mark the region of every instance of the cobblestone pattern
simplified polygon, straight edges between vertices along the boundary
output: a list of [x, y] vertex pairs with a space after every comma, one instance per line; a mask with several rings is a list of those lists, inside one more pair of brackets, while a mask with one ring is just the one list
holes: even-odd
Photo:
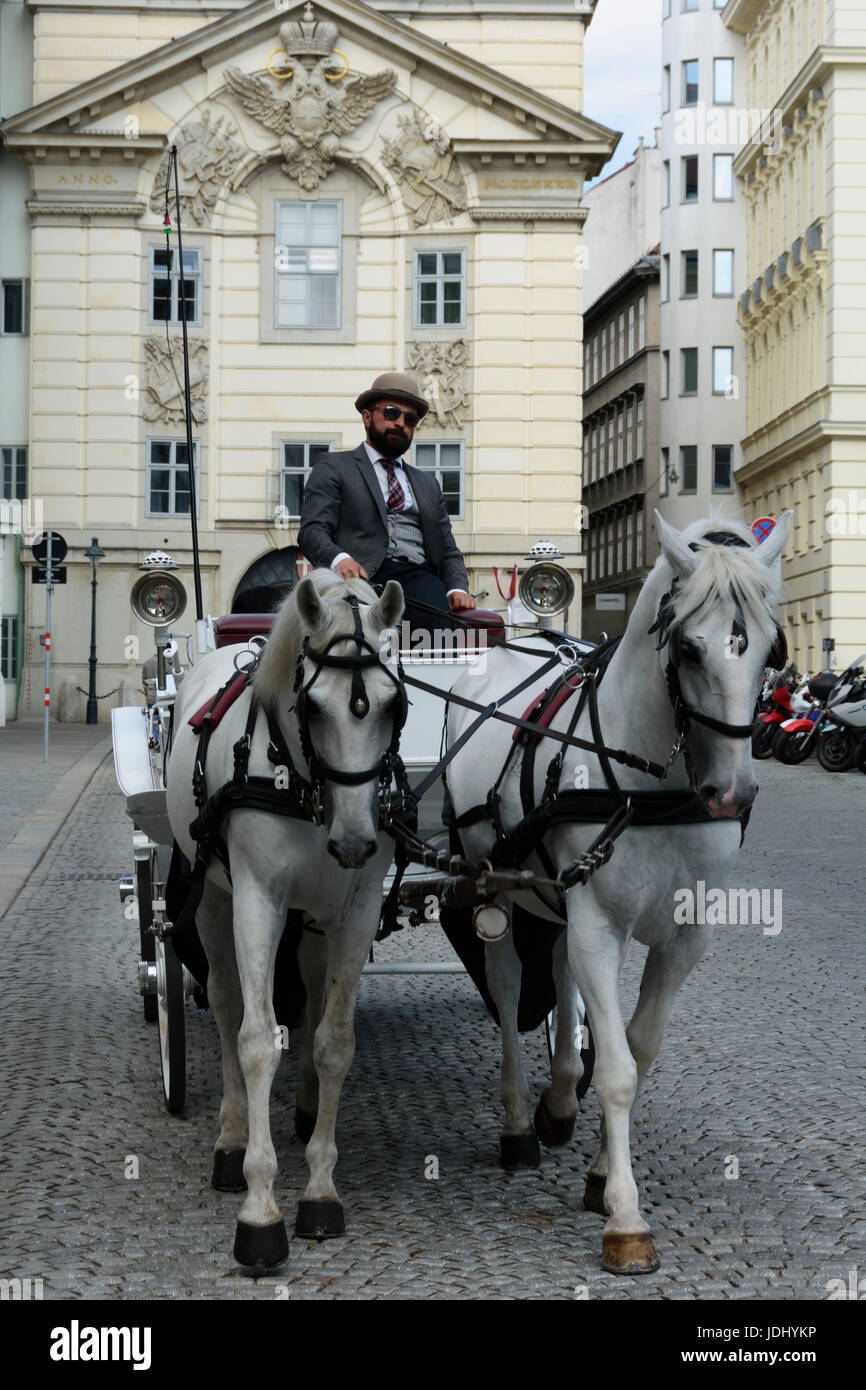
[[[635, 1173], [663, 1265], [657, 1275], [630, 1281], [600, 1271], [601, 1220], [580, 1206], [584, 1175], [594, 1153], [600, 1107], [591, 1089], [570, 1147], [545, 1154], [541, 1170], [507, 1177], [497, 1167], [499, 1035], [466, 977], [367, 977], [361, 987], [356, 1061], [346, 1084], [338, 1128], [338, 1181], [347, 1216], [347, 1237], [320, 1245], [292, 1240], [289, 1263], [277, 1274], [253, 1280], [233, 1266], [231, 1250], [239, 1197], [214, 1192], [208, 1183], [219, 1099], [215, 1024], [188, 1003], [188, 1101], [183, 1118], [169, 1117], [162, 1104], [155, 1027], [145, 1024], [133, 983], [137, 925], [123, 921], [114, 884], [72, 875], [130, 872], [129, 828], [109, 763], [102, 770], [4, 924], [0, 947], [4, 985], [2, 1276], [42, 1276], [46, 1298], [355, 1299], [391, 1298], [824, 1299], [827, 1281], [866, 1267], [862, 1148], [864, 944], [862, 903], [864, 778], [767, 764], [742, 859], [742, 883], [784, 887], [784, 929], [772, 938], [755, 926], [720, 928], [714, 949], [687, 982], [646, 1090], [633, 1141]], [[271, 1113], [280, 1167], [276, 1193], [290, 1224], [306, 1178], [303, 1149], [292, 1133], [297, 1039], [276, 1080]], [[448, 958], [451, 948], [432, 928], [391, 938], [377, 958]], [[544, 1083], [547, 1048], [542, 1030], [524, 1039], [534, 1094]], [[635, 995], [644, 951], [633, 947], [623, 989]], [[138, 1158], [138, 1179], [123, 1176], [129, 1155]], [[430, 1155], [438, 1159], [438, 1180], [424, 1178]], [[732, 1154], [740, 1163], [737, 1180], [724, 1177]]]

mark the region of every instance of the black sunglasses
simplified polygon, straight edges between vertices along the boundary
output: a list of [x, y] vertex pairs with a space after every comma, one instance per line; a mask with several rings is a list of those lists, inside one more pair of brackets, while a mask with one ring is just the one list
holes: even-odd
[[418, 414], [412, 411], [405, 410], [393, 405], [389, 405], [384, 407], [375, 407], [381, 411], [385, 420], [394, 421], [402, 418], [408, 428], [413, 428], [417, 425], [419, 418]]

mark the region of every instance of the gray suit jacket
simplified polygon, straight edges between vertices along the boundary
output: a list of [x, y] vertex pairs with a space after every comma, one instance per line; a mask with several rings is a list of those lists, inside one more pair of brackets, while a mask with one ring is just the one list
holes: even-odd
[[[387, 555], [388, 535], [385, 503], [376, 473], [363, 444], [356, 449], [318, 455], [305, 486], [298, 545], [305, 557], [318, 566], [329, 567], [337, 554], [345, 550], [373, 576]], [[420, 515], [426, 557], [447, 589], [470, 590], [464, 562], [453, 536], [441, 489], [432, 474], [404, 464]]]

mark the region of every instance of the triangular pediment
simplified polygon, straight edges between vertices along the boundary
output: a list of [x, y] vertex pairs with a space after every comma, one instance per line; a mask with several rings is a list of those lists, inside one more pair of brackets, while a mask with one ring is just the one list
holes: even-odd
[[[619, 134], [487, 65], [357, 0], [314, 0], [315, 21], [332, 21], [345, 45], [353, 47], [353, 69], [375, 73], [389, 66], [489, 114], [489, 140], [458, 141], [454, 148], [470, 152], [488, 144], [492, 151], [507, 151], [514, 141], [524, 147], [560, 145], [573, 157], [577, 152], [587, 175], [599, 172], [615, 148]], [[263, 59], [278, 47], [280, 25], [309, 17], [309, 5], [302, 0], [286, 9], [275, 8], [274, 0], [259, 0], [35, 105], [6, 121], [0, 128], [8, 145], [24, 150], [42, 137], [52, 144], [92, 143], [111, 131], [117, 140], [117, 116], [170, 89], [190, 86], [204, 74], [212, 97], [225, 69], [234, 66], [249, 72], [263, 72]], [[166, 129], [148, 129], [144, 122], [141, 133], [147, 143], [159, 142]], [[367, 57], [368, 68], [357, 68], [359, 50]]]

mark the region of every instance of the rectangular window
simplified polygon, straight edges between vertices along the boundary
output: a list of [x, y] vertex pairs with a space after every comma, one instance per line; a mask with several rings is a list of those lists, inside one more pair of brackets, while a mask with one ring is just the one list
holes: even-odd
[[613, 522], [608, 520], [605, 527], [606, 533], [606, 571], [608, 576], [613, 576], [613, 546], [614, 542], [613, 529]]
[[276, 200], [274, 328], [341, 328], [341, 250], [342, 204], [339, 200], [325, 201]]
[[732, 296], [734, 292], [734, 251], [727, 249], [715, 249], [713, 253], [713, 296]]
[[665, 65], [663, 71], [662, 113], [666, 113], [670, 110], [671, 100], [671, 69], [670, 65]]
[[713, 196], [715, 201], [723, 201], [732, 200], [734, 195], [733, 180], [733, 164], [734, 156], [730, 154], [713, 154]]
[[642, 397], [638, 399], [636, 409], [636, 458], [639, 460], [643, 458], [644, 448], [644, 402]]
[[668, 207], [670, 203], [670, 191], [671, 187], [670, 164], [670, 160], [664, 160], [662, 166], [662, 207]]
[[635, 567], [639, 569], [643, 564], [643, 512], [639, 511], [636, 515], [635, 559]]
[[714, 445], [712, 450], [713, 466], [712, 492], [729, 492], [733, 490], [732, 467], [733, 447], [729, 445]]
[[599, 360], [599, 334], [595, 333], [592, 340], [592, 374], [594, 383], [598, 380]]
[[626, 321], [625, 314], [621, 313], [618, 318], [618, 357], [620, 364], [626, 359], [626, 348], [625, 331]]
[[414, 327], [441, 326], [463, 326], [465, 322], [466, 288], [465, 250], [415, 250], [414, 255]]
[[635, 306], [633, 302], [628, 309], [628, 353], [630, 358], [634, 354], [636, 341], [635, 334]]
[[685, 493], [697, 491], [697, 446], [680, 446], [680, 492]]
[[682, 11], [685, 12], [697, 11], [699, 7], [699, 0], [682, 0]]
[[626, 429], [626, 452], [625, 461], [626, 465], [632, 464], [634, 460], [634, 406], [631, 400], [627, 408]]
[[699, 165], [698, 156], [686, 156], [681, 159], [682, 173], [682, 188], [681, 197], [683, 202], [696, 201], [699, 195]]
[[333, 441], [322, 442], [318, 441], [309, 442], [281, 441], [279, 489], [279, 502], [285, 520], [299, 520], [303, 504], [304, 486], [317, 457], [333, 448]]
[[689, 250], [681, 252], [681, 297], [697, 297], [699, 290], [699, 254], [697, 250]]
[[713, 347], [713, 394], [727, 394], [731, 386], [733, 375], [733, 347]]
[[595, 579], [595, 540], [594, 533], [590, 531], [588, 541], [588, 581], [591, 585]]
[[665, 254], [662, 258], [662, 301], [667, 302], [670, 298], [670, 254]]
[[682, 99], [681, 104], [685, 106], [697, 104], [699, 88], [698, 80], [699, 74], [699, 65], [698, 60], [687, 60], [682, 62]]
[[618, 468], [624, 467], [625, 463], [624, 431], [625, 429], [625, 413], [623, 405], [618, 408], [617, 415], [617, 452], [616, 456]]
[[601, 332], [601, 376], [606, 377], [608, 368], [607, 363], [607, 329], [605, 325]]
[[149, 265], [149, 323], [182, 324], [181, 308], [188, 324], [200, 325], [202, 321], [202, 251], [196, 248], [184, 248], [184, 275], [180, 275], [180, 260], [176, 248], [151, 245]]
[[661, 369], [661, 399], [668, 399], [670, 392], [670, 352], [666, 350], [662, 352]]
[[[147, 498], [146, 515], [152, 517], [177, 516], [188, 516], [190, 511], [189, 479], [187, 445], [185, 440], [171, 439], [148, 439], [147, 444]], [[194, 456], [197, 515], [200, 511], [200, 494], [199, 441], [194, 441]]]
[[616, 465], [615, 460], [615, 440], [614, 436], [615, 426], [615, 418], [612, 411], [607, 419], [607, 472], [612, 473], [615, 469]]
[[663, 0], [663, 11], [662, 15], [663, 19], [670, 17], [671, 13], [671, 0]]
[[0, 647], [0, 678], [7, 681], [13, 681], [17, 679], [18, 671], [17, 657], [18, 653], [18, 615], [2, 615], [2, 647]]
[[660, 452], [661, 456], [661, 466], [659, 482], [659, 497], [666, 497], [669, 492], [669, 448], [662, 448]]
[[624, 520], [621, 516], [616, 519], [616, 574], [622, 573], [623, 567], [623, 538]]
[[626, 518], [626, 531], [625, 558], [624, 567], [626, 571], [632, 570], [634, 566], [633, 557], [633, 546], [634, 518], [633, 513], [629, 512]]
[[27, 335], [29, 331], [29, 296], [30, 280], [22, 279], [2, 279], [2, 319], [0, 319], [0, 331], [4, 335]]
[[732, 104], [734, 100], [734, 58], [723, 57], [714, 59], [714, 88], [713, 99], [715, 105]]
[[464, 446], [462, 441], [434, 441], [414, 445], [413, 462], [416, 467], [433, 473], [442, 491], [448, 515], [461, 520], [464, 513]]
[[638, 349], [641, 350], [645, 347], [646, 339], [646, 298], [642, 297], [638, 302]]
[[698, 348], [682, 348], [681, 353], [682, 381], [681, 394], [696, 394], [698, 387]]
[[24, 500], [27, 495], [27, 447], [11, 446], [3, 446], [0, 450], [0, 463], [2, 463], [2, 489], [0, 496], [5, 500]]

